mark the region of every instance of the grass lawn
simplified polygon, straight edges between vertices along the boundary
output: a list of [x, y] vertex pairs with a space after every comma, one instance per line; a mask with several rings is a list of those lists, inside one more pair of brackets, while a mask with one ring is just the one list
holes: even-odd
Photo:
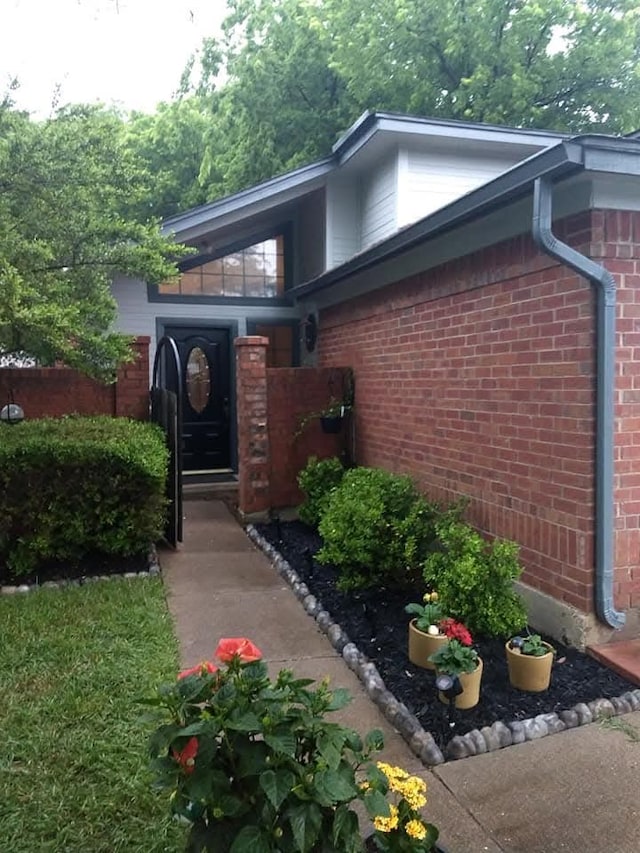
[[157, 579], [115, 580], [73, 588], [40, 590], [17, 596], [0, 596], [0, 849], [9, 853], [140, 851], [146, 853], [184, 850], [185, 829], [169, 821], [166, 797], [152, 793], [147, 768], [146, 739], [151, 726], [139, 721], [146, 709], [135, 700], [152, 693], [156, 684], [175, 677], [178, 659], [177, 644], [165, 603], [162, 582]]

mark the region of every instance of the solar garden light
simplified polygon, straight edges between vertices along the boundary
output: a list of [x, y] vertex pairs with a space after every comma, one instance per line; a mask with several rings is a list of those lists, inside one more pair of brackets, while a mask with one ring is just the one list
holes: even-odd
[[19, 423], [24, 420], [24, 412], [21, 406], [15, 403], [13, 395], [13, 392], [9, 392], [8, 401], [6, 405], [0, 409], [0, 421], [12, 425]]
[[447, 718], [448, 727], [451, 731], [455, 726], [455, 698], [463, 692], [463, 688], [458, 675], [451, 675], [443, 673], [436, 677], [435, 682], [436, 688], [449, 700]]

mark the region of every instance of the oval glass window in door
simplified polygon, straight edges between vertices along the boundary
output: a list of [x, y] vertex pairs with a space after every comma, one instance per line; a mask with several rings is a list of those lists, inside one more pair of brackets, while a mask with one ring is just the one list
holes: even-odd
[[186, 365], [186, 387], [188, 400], [193, 410], [198, 413], [204, 412], [211, 395], [211, 374], [208, 360], [204, 351], [200, 347], [196, 346], [190, 350]]

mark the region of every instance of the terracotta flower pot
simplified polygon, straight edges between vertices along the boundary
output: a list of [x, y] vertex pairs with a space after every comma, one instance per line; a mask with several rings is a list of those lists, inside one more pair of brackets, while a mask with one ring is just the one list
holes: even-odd
[[550, 650], [545, 655], [537, 656], [523, 654], [510, 648], [509, 641], [505, 644], [510, 684], [520, 690], [530, 692], [541, 692], [549, 688], [554, 655], [552, 646], [546, 643], [543, 644]]
[[431, 670], [435, 670], [435, 665], [428, 660], [429, 656], [434, 653], [443, 645], [447, 642], [447, 638], [445, 634], [431, 635], [422, 631], [416, 627], [416, 619], [412, 619], [409, 624], [408, 649], [408, 655], [411, 662], [417, 666]]
[[[481, 658], [478, 658], [478, 665], [474, 671], [467, 673], [463, 673], [459, 676], [463, 691], [455, 699], [455, 707], [462, 710], [471, 708], [478, 704], [480, 696], [481, 679], [483, 670], [483, 662]], [[438, 696], [441, 702], [448, 705], [449, 701], [440, 690]]]

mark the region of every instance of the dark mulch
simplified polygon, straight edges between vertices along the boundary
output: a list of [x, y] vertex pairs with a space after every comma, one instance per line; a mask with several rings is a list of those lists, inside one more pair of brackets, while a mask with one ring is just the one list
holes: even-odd
[[148, 557], [146, 553], [132, 556], [124, 557], [96, 553], [88, 555], [77, 561], [68, 560], [64, 561], [48, 561], [40, 565], [37, 570], [26, 574], [17, 575], [0, 561], [0, 586], [5, 585], [9, 586], [25, 584], [30, 585], [42, 584], [48, 581], [77, 580], [93, 576], [119, 574], [144, 571], [148, 569]]
[[553, 641], [557, 651], [550, 689], [540, 694], [522, 693], [509, 685], [504, 645], [501, 641], [476, 637], [476, 646], [484, 663], [480, 704], [473, 709], [456, 712], [454, 726], [449, 726], [446, 708], [437, 699], [433, 674], [410, 663], [407, 656], [407, 634], [409, 618], [403, 609], [408, 602], [420, 600], [416, 594], [394, 588], [380, 588], [355, 592], [342, 592], [336, 589], [337, 574], [332, 567], [319, 564], [312, 558], [322, 543], [317, 533], [300, 522], [276, 522], [257, 526], [259, 533], [280, 552], [358, 648], [374, 662], [388, 689], [416, 715], [426, 730], [430, 731], [441, 747], [452, 737], [500, 721], [506, 722], [530, 718], [539, 714], [570, 709], [577, 703], [618, 696], [636, 687], [587, 655]]

